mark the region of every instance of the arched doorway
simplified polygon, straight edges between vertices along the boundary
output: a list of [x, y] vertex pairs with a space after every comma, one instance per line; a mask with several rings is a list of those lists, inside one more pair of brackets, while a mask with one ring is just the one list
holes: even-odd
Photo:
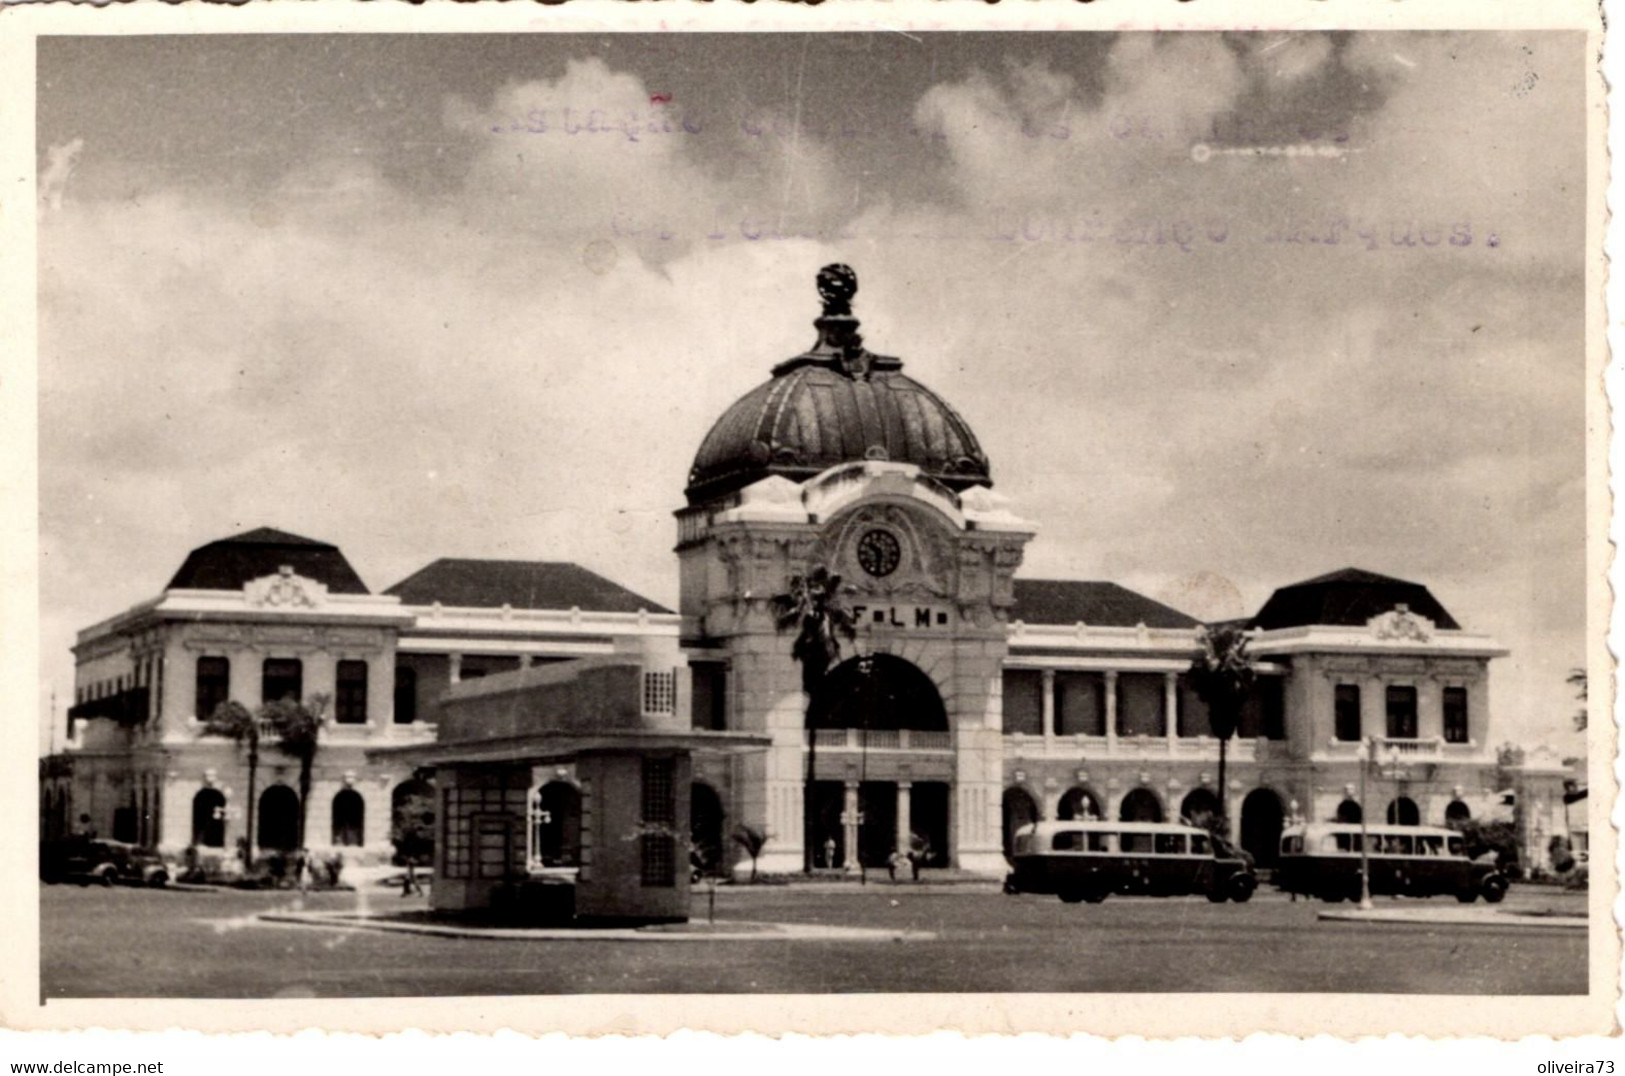
[[192, 802], [191, 844], [201, 847], [224, 848], [225, 842], [226, 801], [224, 795], [216, 788], [203, 788], [195, 795]]
[[1013, 860], [1014, 842], [1014, 833], [1022, 827], [1038, 820], [1038, 808], [1032, 797], [1023, 788], [1013, 787], [1005, 790], [1002, 797], [1002, 829], [1004, 854], [1007, 860]]
[[257, 843], [262, 850], [291, 851], [297, 847], [299, 822], [299, 800], [296, 792], [288, 785], [274, 784], [266, 788], [260, 797], [257, 820]]
[[1339, 805], [1336, 812], [1336, 822], [1350, 824], [1357, 824], [1363, 819], [1363, 809], [1359, 803], [1351, 799], [1345, 799]]
[[425, 866], [433, 861], [435, 848], [436, 798], [433, 784], [424, 778], [415, 776], [397, 784], [391, 792], [391, 841], [395, 847], [394, 863], [403, 866], [408, 857]]
[[1452, 828], [1461, 828], [1471, 821], [1471, 810], [1465, 803], [1459, 800], [1453, 800], [1445, 809], [1445, 825]]
[[699, 866], [708, 873], [720, 872], [725, 865], [723, 861], [725, 816], [721, 799], [713, 787], [703, 782], [694, 782], [691, 787], [691, 845]]
[[1064, 821], [1099, 820], [1105, 816], [1099, 799], [1091, 790], [1081, 787], [1073, 787], [1064, 794], [1057, 805], [1057, 819]]
[[1280, 799], [1271, 789], [1259, 788], [1249, 793], [1242, 802], [1240, 821], [1240, 839], [1242, 847], [1253, 855], [1257, 867], [1273, 867], [1278, 857], [1280, 840], [1284, 822], [1284, 814]]
[[579, 791], [567, 781], [555, 780], [541, 787], [533, 800], [531, 814], [531, 859], [545, 867], [574, 867], [580, 864], [580, 817], [581, 799]]
[[1119, 820], [1124, 821], [1147, 822], [1163, 822], [1163, 808], [1155, 794], [1148, 789], [1142, 787], [1133, 789], [1124, 798], [1119, 809]]
[[882, 732], [902, 729], [946, 732], [948, 728], [946, 711], [934, 681], [914, 664], [889, 654], [876, 654], [847, 660], [829, 672], [808, 707], [807, 726], [816, 729], [863, 729]]
[[364, 842], [365, 803], [362, 795], [353, 788], [344, 788], [334, 796], [331, 807], [331, 844], [336, 847], [360, 847]]
[[1181, 803], [1180, 816], [1191, 825], [1211, 830], [1221, 818], [1221, 806], [1217, 795], [1207, 788], [1196, 788], [1186, 795]]
[[1389, 825], [1403, 825], [1412, 826], [1420, 824], [1420, 810], [1414, 801], [1407, 797], [1402, 796], [1394, 799], [1387, 805], [1386, 820]]

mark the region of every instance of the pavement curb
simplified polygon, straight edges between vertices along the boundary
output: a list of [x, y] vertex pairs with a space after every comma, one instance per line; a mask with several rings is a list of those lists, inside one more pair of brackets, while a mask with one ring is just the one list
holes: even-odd
[[346, 913], [308, 912], [267, 912], [255, 917], [264, 922], [331, 929], [349, 929], [483, 940], [533, 940], [647, 942], [744, 941], [766, 942], [791, 940], [810, 941], [915, 942], [936, 940], [934, 932], [795, 924], [740, 922], [738, 926], [758, 928], [753, 930], [684, 931], [667, 929], [629, 928], [533, 928], [465, 927], [452, 924], [412, 923]]
[[1465, 910], [1375, 910], [1367, 912], [1356, 910], [1323, 910], [1318, 913], [1319, 920], [1391, 923], [1414, 925], [1460, 925], [1506, 927], [1534, 929], [1586, 930], [1590, 921], [1584, 917], [1529, 914], [1496, 911], [1476, 912]]

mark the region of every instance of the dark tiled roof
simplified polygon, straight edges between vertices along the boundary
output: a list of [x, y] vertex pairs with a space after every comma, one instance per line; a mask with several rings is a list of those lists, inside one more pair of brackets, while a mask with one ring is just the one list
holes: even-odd
[[643, 609], [652, 613], [669, 613], [668, 609], [574, 563], [441, 558], [389, 588], [385, 593], [399, 596], [404, 604], [493, 608], [507, 605], [517, 609], [581, 609], [585, 611], [633, 613]]
[[1080, 622], [1090, 625], [1132, 627], [1142, 623], [1151, 628], [1196, 628], [1200, 621], [1166, 605], [1110, 582], [1016, 579], [1014, 583], [1015, 606], [1010, 617], [1028, 624], [1072, 625]]
[[257, 529], [213, 542], [193, 550], [167, 586], [172, 589], [238, 590], [249, 580], [276, 574], [282, 566], [291, 567], [296, 574], [325, 584], [332, 594], [366, 594], [370, 592], [339, 549], [334, 545], [269, 528]]
[[1412, 612], [1434, 621], [1440, 629], [1459, 630], [1459, 625], [1424, 585], [1353, 568], [1349, 568], [1277, 589], [1253, 619], [1252, 625], [1263, 630], [1313, 625], [1363, 626], [1372, 618], [1404, 604]]

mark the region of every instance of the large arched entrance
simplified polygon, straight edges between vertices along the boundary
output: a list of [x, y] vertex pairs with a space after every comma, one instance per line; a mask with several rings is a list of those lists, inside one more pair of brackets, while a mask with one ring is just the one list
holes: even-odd
[[575, 867], [580, 865], [580, 825], [581, 797], [576, 787], [567, 781], [555, 780], [542, 786], [533, 799], [531, 814], [531, 859], [542, 867]]
[[353, 788], [341, 789], [334, 797], [331, 806], [331, 844], [336, 847], [359, 847], [364, 843], [365, 817], [365, 803], [361, 794]]
[[1024, 826], [1036, 822], [1039, 814], [1037, 806], [1031, 795], [1019, 787], [1012, 787], [1005, 790], [1002, 797], [1002, 829], [1004, 854], [1007, 860], [1013, 860], [1015, 832]]
[[299, 802], [297, 793], [287, 785], [275, 784], [266, 788], [260, 798], [257, 817], [258, 845], [261, 849], [276, 851], [291, 851], [297, 847], [299, 823]]
[[1188, 824], [1207, 829], [1212, 829], [1221, 817], [1221, 807], [1217, 795], [1207, 788], [1196, 788], [1185, 796], [1180, 805], [1180, 815]]
[[192, 804], [192, 844], [199, 847], [214, 848], [223, 848], [225, 844], [226, 801], [223, 793], [214, 788], [203, 788], [194, 796]]
[[1138, 822], [1163, 822], [1163, 808], [1155, 793], [1143, 787], [1131, 790], [1124, 798], [1119, 809], [1119, 820]]
[[1240, 822], [1240, 841], [1243, 848], [1252, 854], [1258, 867], [1273, 867], [1278, 857], [1281, 833], [1284, 825], [1284, 814], [1280, 799], [1275, 792], [1266, 788], [1258, 788], [1249, 793], [1242, 802]]
[[1062, 796], [1057, 806], [1057, 819], [1065, 821], [1101, 820], [1104, 814], [1099, 798], [1091, 791], [1082, 787], [1073, 787]]
[[1420, 824], [1420, 812], [1416, 803], [1408, 797], [1401, 796], [1392, 800], [1388, 805], [1386, 813], [1387, 824], [1412, 826]]
[[698, 865], [709, 874], [723, 869], [723, 840], [725, 815], [720, 797], [712, 786], [703, 782], [694, 782], [691, 787], [691, 845]]
[[909, 834], [909, 842], [927, 853], [927, 863], [944, 866], [950, 861], [949, 824], [950, 786], [944, 782], [914, 781], [906, 798], [908, 818], [898, 816], [904, 801], [896, 781], [863, 780], [858, 790], [856, 848], [848, 848], [849, 818], [845, 772], [839, 780], [830, 780], [836, 769], [820, 761], [822, 751], [838, 748], [846, 750], [927, 748], [939, 749], [951, 746], [947, 713], [935, 682], [913, 663], [888, 653], [854, 657], [831, 669], [808, 706], [806, 724], [814, 740], [813, 781], [805, 835], [815, 866], [853, 868], [860, 857], [865, 866], [882, 867], [899, 846], [900, 830]]

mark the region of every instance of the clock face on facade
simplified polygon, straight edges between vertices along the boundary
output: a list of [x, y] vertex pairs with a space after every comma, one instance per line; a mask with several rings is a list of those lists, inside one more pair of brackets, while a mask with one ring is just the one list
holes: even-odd
[[900, 544], [894, 535], [885, 530], [873, 529], [864, 533], [857, 543], [856, 554], [860, 567], [871, 576], [882, 577], [889, 575], [899, 566], [901, 552]]

